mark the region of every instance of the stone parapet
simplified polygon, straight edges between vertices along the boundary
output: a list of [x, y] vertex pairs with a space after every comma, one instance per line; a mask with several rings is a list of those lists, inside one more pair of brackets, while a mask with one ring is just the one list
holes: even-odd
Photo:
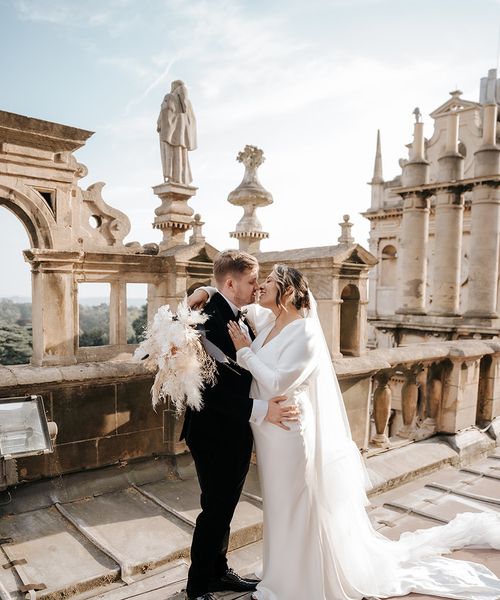
[[[443, 439], [473, 457], [494, 443], [496, 428], [491, 426], [490, 438], [469, 434], [465, 445], [461, 431], [488, 427], [500, 417], [500, 343], [470, 340], [374, 350], [358, 357], [339, 358], [333, 361], [343, 395], [354, 439], [360, 449], [369, 455], [398, 448], [439, 434], [446, 434]], [[175, 457], [187, 451], [184, 443], [179, 441], [182, 422], [169, 405], [161, 406], [156, 413], [152, 410], [150, 392], [153, 379], [141, 363], [134, 363], [129, 354], [122, 360], [47, 367], [21, 366], [0, 366], [0, 398], [37, 394], [43, 395], [48, 419], [57, 422], [59, 431], [54, 454], [18, 459], [17, 464], [19, 482], [52, 477], [62, 474], [157, 456]]]

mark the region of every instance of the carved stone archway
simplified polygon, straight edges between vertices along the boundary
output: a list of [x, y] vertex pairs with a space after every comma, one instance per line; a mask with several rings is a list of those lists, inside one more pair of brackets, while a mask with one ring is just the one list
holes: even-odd
[[31, 244], [31, 248], [50, 249], [54, 247], [52, 231], [56, 224], [54, 216], [47, 204], [40, 194], [33, 189], [20, 182], [18, 182], [15, 188], [0, 181], [0, 206], [3, 206], [18, 217], [26, 230]]

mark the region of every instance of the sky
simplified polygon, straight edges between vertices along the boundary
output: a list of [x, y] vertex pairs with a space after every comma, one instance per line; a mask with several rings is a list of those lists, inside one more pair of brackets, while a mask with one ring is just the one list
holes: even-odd
[[[163, 182], [156, 122], [161, 102], [173, 79], [185, 80], [198, 122], [198, 149], [189, 154], [197, 194], [189, 205], [203, 217], [205, 239], [218, 249], [238, 246], [228, 235], [242, 215], [242, 209], [227, 203], [227, 196], [241, 181], [244, 167], [234, 159], [247, 143], [263, 148], [266, 159], [259, 172], [261, 182], [274, 198], [274, 204], [257, 212], [269, 239], [261, 243], [262, 251], [336, 244], [343, 215], [350, 213], [355, 240], [367, 248], [368, 222], [359, 214], [369, 207], [377, 128], [381, 130], [384, 178], [391, 179], [400, 172], [397, 159], [408, 156], [406, 145], [412, 140], [413, 108], [420, 106], [428, 138], [432, 133], [430, 113], [449, 98], [449, 92], [459, 87], [466, 99], [479, 100], [479, 79], [498, 64], [500, 0], [288, 0], [0, 0], [0, 109], [94, 131], [86, 146], [74, 154], [88, 169], [88, 176], [80, 181], [81, 188], [104, 180], [103, 200], [129, 215], [133, 228], [125, 241], [160, 242], [161, 234], [150, 226], [159, 201], [150, 188]], [[20, 252], [30, 244], [20, 221], [0, 206], [0, 297], [30, 296], [30, 274]]]

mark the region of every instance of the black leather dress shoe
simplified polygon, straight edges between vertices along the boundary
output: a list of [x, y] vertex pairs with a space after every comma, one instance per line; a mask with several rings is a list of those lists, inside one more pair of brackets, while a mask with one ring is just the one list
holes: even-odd
[[222, 591], [227, 591], [246, 592], [255, 591], [259, 581], [257, 580], [243, 578], [236, 573], [232, 569], [228, 569], [224, 575], [210, 583], [209, 588], [211, 592]]
[[211, 593], [207, 593], [200, 596], [186, 596], [187, 600], [216, 600], [216, 596]]

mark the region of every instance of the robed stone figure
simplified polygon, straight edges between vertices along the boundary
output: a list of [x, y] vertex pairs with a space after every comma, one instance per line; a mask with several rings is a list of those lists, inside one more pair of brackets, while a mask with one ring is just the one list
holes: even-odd
[[188, 98], [187, 89], [183, 81], [177, 80], [171, 83], [171, 92], [164, 97], [157, 123], [157, 128], [160, 138], [160, 144], [164, 181], [179, 183], [189, 185], [192, 181], [192, 176], [187, 152], [197, 149], [196, 120], [191, 103]]

